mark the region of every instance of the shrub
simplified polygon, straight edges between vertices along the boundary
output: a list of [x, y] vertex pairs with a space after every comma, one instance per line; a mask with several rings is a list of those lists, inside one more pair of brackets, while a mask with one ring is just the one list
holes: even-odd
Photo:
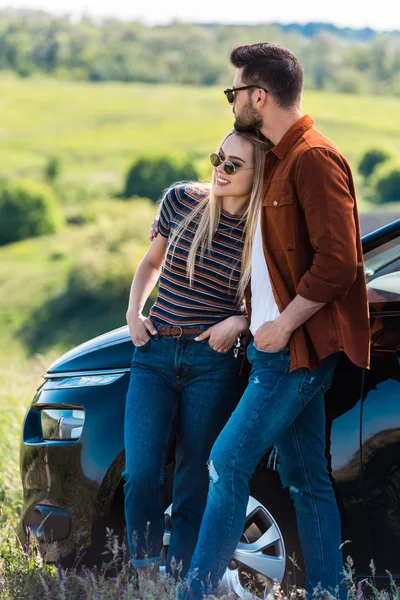
[[373, 179], [373, 187], [376, 193], [377, 200], [382, 203], [391, 202], [400, 202], [400, 162], [390, 162], [381, 165], [376, 172]]
[[[77, 312], [80, 306], [89, 305], [94, 309], [102, 310], [112, 306], [114, 311], [119, 311], [123, 307], [122, 317], [125, 322], [125, 310], [128, 300], [131, 281], [135, 270], [146, 250], [147, 242], [141, 243], [135, 234], [132, 222], [132, 214], [126, 211], [124, 221], [117, 220], [119, 211], [115, 211], [114, 221], [107, 217], [101, 218], [95, 223], [91, 233], [87, 238], [87, 245], [69, 271], [66, 294], [69, 302]], [[143, 227], [140, 210], [136, 217]], [[143, 207], [143, 201], [139, 201], [139, 206]], [[150, 225], [150, 218], [146, 225]]]
[[366, 151], [360, 161], [358, 168], [359, 173], [366, 178], [368, 178], [373, 174], [377, 167], [379, 165], [387, 161], [391, 156], [385, 151], [381, 149], [377, 148], [373, 148]]
[[134, 271], [126, 257], [120, 251], [110, 252], [105, 249], [101, 251], [99, 249], [85, 251], [80, 258], [79, 262], [71, 269], [68, 280], [68, 293], [70, 300], [75, 302], [77, 306], [86, 302], [103, 306], [116, 306], [120, 307], [121, 303], [127, 304], [130, 285]]
[[365, 78], [362, 73], [353, 68], [345, 67], [340, 70], [340, 76], [335, 76], [335, 82], [334, 86], [336, 92], [350, 94], [362, 94], [366, 89], [366, 83]]
[[[43, 262], [43, 270], [34, 305], [26, 312], [18, 327], [18, 335], [31, 354], [63, 351], [103, 332], [124, 325], [131, 281], [137, 266], [148, 248], [149, 229], [157, 209], [150, 200], [139, 199], [133, 203], [105, 199], [92, 204], [97, 219], [80, 227], [70, 227], [63, 235], [51, 237], [47, 249], [47, 264]], [[149, 300], [148, 307], [154, 301], [155, 291]]]
[[164, 189], [168, 187], [176, 181], [187, 180], [197, 180], [199, 177], [198, 173], [193, 164], [189, 161], [180, 164], [167, 157], [151, 158], [141, 157], [132, 166], [127, 173], [123, 197], [128, 198], [135, 196], [140, 196], [147, 197], [154, 201], [157, 201]]
[[52, 190], [45, 184], [25, 180], [17, 182], [7, 182], [0, 185], [0, 246], [16, 241], [31, 237], [52, 233], [60, 229], [63, 224], [63, 218]]
[[57, 157], [50, 157], [47, 162], [45, 166], [44, 172], [46, 180], [52, 183], [59, 177], [61, 169], [61, 160]]

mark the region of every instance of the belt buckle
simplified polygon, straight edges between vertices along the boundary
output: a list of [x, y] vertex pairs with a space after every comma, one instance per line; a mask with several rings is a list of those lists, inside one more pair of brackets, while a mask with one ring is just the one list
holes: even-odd
[[177, 335], [172, 335], [173, 338], [177, 339], [181, 338], [181, 337], [183, 334], [183, 330], [181, 326], [173, 326], [173, 328], [176, 328], [180, 330], [180, 333]]

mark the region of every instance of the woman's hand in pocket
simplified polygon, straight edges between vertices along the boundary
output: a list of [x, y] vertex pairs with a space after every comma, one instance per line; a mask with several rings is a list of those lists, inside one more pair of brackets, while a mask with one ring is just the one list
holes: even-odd
[[214, 325], [209, 328], [195, 339], [198, 343], [208, 339], [209, 344], [214, 350], [222, 353], [227, 352], [233, 347], [239, 335], [248, 331], [248, 319], [244, 316], [232, 316]]
[[132, 341], [135, 346], [142, 346], [150, 339], [151, 335], [156, 335], [157, 333], [156, 327], [154, 325], [151, 320], [145, 317], [140, 313], [128, 311], [126, 315], [127, 322], [130, 334]]

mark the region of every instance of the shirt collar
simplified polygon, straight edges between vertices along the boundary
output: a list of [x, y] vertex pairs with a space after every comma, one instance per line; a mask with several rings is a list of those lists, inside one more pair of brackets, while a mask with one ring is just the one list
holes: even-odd
[[314, 122], [309, 115], [304, 115], [289, 129], [278, 143], [271, 150], [279, 159], [283, 159], [289, 151], [301, 136], [309, 129], [313, 126]]

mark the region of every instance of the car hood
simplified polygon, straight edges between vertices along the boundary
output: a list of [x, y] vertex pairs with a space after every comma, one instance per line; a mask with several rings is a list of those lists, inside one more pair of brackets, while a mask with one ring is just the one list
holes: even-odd
[[48, 374], [76, 371], [101, 370], [110, 369], [129, 368], [133, 353], [134, 348], [129, 333], [128, 327], [124, 326], [94, 338], [74, 348], [67, 352], [50, 365], [47, 371]]

